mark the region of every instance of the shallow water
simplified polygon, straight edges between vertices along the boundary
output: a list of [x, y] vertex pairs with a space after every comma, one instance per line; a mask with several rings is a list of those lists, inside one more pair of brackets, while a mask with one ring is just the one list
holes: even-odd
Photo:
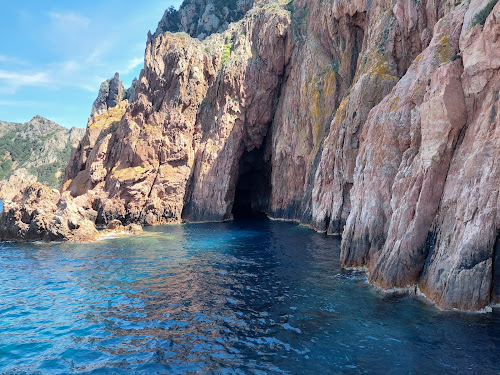
[[319, 234], [295, 224], [263, 220], [150, 228], [145, 236], [111, 239], [94, 244], [0, 244], [0, 373], [58, 373], [275, 374], [498, 374], [500, 367], [500, 313], [472, 314], [441, 312], [419, 299], [403, 296], [385, 295], [367, 284], [365, 275], [360, 272], [341, 270], [339, 262], [339, 239]]

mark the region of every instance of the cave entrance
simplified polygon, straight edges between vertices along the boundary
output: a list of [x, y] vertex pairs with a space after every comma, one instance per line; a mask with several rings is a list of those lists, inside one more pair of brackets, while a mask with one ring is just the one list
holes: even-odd
[[239, 172], [236, 184], [234, 201], [232, 211], [234, 220], [253, 218], [264, 217], [268, 210], [271, 191], [271, 154], [264, 151], [269, 148], [265, 146], [265, 142], [260, 148], [244, 152], [239, 163]]

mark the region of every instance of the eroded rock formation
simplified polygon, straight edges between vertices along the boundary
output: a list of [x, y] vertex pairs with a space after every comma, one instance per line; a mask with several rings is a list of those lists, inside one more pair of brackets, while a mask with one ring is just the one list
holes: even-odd
[[228, 27], [230, 23], [240, 20], [248, 10], [252, 8], [254, 0], [184, 0], [178, 11], [173, 6], [167, 9], [159, 23], [154, 36], [157, 36], [166, 32], [184, 32], [199, 39], [203, 39], [214, 33], [219, 33], [225, 31]]
[[261, 0], [238, 22], [228, 25], [222, 33], [209, 35], [194, 27], [187, 30], [199, 40], [184, 33], [172, 34], [164, 30], [178, 31], [167, 25], [148, 37], [144, 68], [136, 85], [134, 101], [124, 101], [92, 115], [85, 136], [74, 153], [66, 171], [63, 195], [86, 201], [98, 224], [123, 223], [153, 224], [182, 221], [228, 220], [241, 210], [265, 212], [272, 217], [299, 221], [321, 231], [342, 235], [342, 264], [347, 267], [366, 267], [371, 281], [384, 289], [420, 290], [440, 307], [477, 310], [500, 301], [499, 210], [499, 124], [500, 4], [483, 20], [476, 15], [488, 4], [482, 0], [472, 0], [469, 4], [444, 1], [293, 1]]
[[15, 171], [8, 179], [0, 182], [0, 200], [12, 200], [18, 194], [22, 191], [29, 185], [33, 183], [37, 182], [37, 177], [32, 175], [24, 168], [20, 168]]
[[133, 101], [135, 94], [135, 88], [137, 81], [135, 78], [133, 81], [131, 87], [126, 90], [125, 89], [118, 73], [115, 73], [114, 77], [103, 82], [100, 87], [98, 96], [92, 105], [91, 116], [97, 113], [101, 113], [117, 106], [123, 100]]
[[64, 240], [87, 241], [95, 240], [98, 233], [94, 224], [95, 214], [84, 195], [74, 200], [68, 192], [62, 195], [57, 191], [36, 182], [29, 185], [11, 200], [4, 201], [4, 211], [0, 216], [0, 235], [1, 239], [14, 240], [18, 239], [25, 240]]
[[203, 42], [185, 35], [162, 34], [156, 37], [150, 36], [146, 52], [145, 68], [137, 85], [135, 101], [128, 107], [116, 107], [105, 114], [91, 118], [86, 136], [68, 166], [65, 187], [75, 196], [86, 194], [92, 196], [99, 211], [98, 223], [106, 223], [114, 219], [152, 224], [181, 220], [184, 208], [186, 217], [192, 220], [222, 220], [231, 218], [239, 161], [243, 153], [261, 147], [272, 120], [285, 66], [291, 51], [287, 33], [290, 24], [289, 13], [280, 7], [272, 8], [268, 6], [252, 9], [243, 21], [233, 25], [223, 34], [217, 34]]
[[84, 195], [74, 198], [67, 192], [62, 194], [39, 183], [35, 182], [27, 185], [22, 191], [17, 193], [13, 198], [4, 200], [4, 210], [0, 216], [0, 238], [7, 240], [15, 240], [28, 241], [33, 240], [93, 242], [106, 235], [137, 234], [142, 233], [142, 227], [134, 223], [124, 227], [119, 220], [110, 222], [104, 230], [98, 231], [95, 225], [97, 213], [91, 206], [91, 201]]

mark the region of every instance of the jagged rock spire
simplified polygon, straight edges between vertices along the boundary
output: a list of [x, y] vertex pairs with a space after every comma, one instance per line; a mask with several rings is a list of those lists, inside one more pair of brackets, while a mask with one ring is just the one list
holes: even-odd
[[121, 101], [125, 99], [132, 101], [134, 97], [135, 93], [135, 87], [138, 79], [134, 79], [130, 88], [126, 90], [124, 88], [123, 83], [120, 79], [119, 73], [117, 72], [114, 77], [105, 81], [101, 84], [98, 96], [94, 102], [92, 108], [91, 115], [97, 112], [104, 111], [114, 107]]

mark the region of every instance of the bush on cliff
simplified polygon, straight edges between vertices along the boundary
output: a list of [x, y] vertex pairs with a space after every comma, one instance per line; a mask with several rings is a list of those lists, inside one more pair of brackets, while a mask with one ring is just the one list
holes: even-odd
[[484, 25], [486, 21], [487, 18], [495, 6], [497, 4], [498, 0], [491, 0], [483, 9], [476, 14], [473, 20], [472, 25], [473, 27], [479, 24]]

